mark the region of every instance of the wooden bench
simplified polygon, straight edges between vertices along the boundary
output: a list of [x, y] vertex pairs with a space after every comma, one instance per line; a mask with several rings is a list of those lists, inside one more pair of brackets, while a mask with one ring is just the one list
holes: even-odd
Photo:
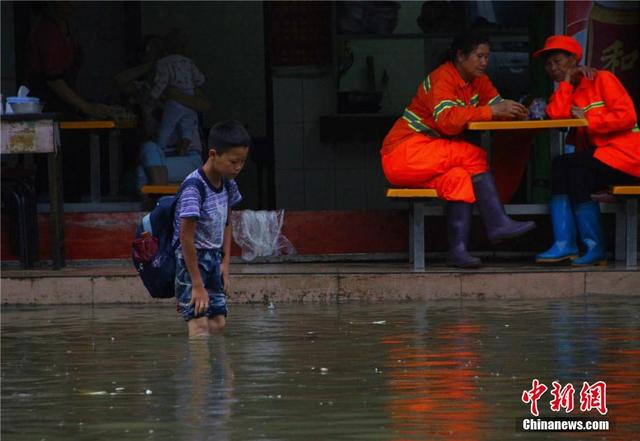
[[[602, 203], [601, 208], [603, 213], [613, 213], [615, 217], [615, 260], [625, 261], [627, 267], [637, 266], [637, 255], [638, 199], [640, 195], [640, 186], [613, 186], [611, 192], [615, 197], [624, 199], [624, 204]], [[433, 189], [395, 188], [389, 188], [386, 192], [386, 197], [397, 200], [406, 200], [412, 203], [409, 225], [409, 261], [413, 263], [414, 270], [421, 271], [425, 269], [425, 216], [435, 216], [444, 215], [443, 206], [436, 206], [426, 207], [425, 202], [438, 199], [437, 191]], [[505, 206], [506, 213], [510, 215], [548, 215], [548, 204], [510, 204]]]
[[140, 192], [146, 195], [153, 196], [174, 195], [178, 190], [181, 184], [168, 184], [166, 185], [145, 185], [141, 187]]
[[388, 188], [386, 194], [388, 198], [411, 200], [412, 204], [412, 209], [410, 217], [409, 234], [409, 259], [413, 264], [414, 270], [421, 271], [425, 269], [425, 201], [437, 199], [438, 195], [436, 190], [432, 189], [391, 188]]
[[616, 211], [615, 253], [616, 260], [624, 260], [627, 267], [637, 266], [637, 254], [638, 238], [637, 234], [638, 228], [638, 200], [640, 197], [640, 185], [636, 186], [613, 186], [611, 189], [611, 194], [624, 201], [623, 208]]

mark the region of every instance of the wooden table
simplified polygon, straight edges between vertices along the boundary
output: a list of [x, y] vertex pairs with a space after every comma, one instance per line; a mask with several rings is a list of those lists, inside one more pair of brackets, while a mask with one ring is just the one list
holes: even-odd
[[60, 141], [57, 114], [53, 113], [43, 113], [39, 114], [20, 114], [2, 115], [1, 122], [1, 143], [0, 154], [34, 154], [43, 153], [48, 155], [50, 222], [51, 254], [54, 269], [59, 269], [65, 265], [64, 240], [64, 228], [63, 219], [64, 215], [63, 198], [61, 157], [59, 153]]
[[[481, 131], [481, 145], [487, 152], [489, 163], [492, 163], [491, 134], [492, 131], [523, 130], [527, 131], [563, 129], [574, 127], [586, 127], [588, 123], [586, 119], [557, 119], [553, 120], [528, 120], [506, 121], [492, 121], [472, 122], [467, 124], [467, 129], [471, 131]], [[558, 137], [554, 142], [553, 138], [550, 147], [552, 157], [557, 154], [564, 153], [564, 144]], [[531, 183], [527, 183], [527, 197], [531, 199]], [[528, 173], [528, 180], [530, 176]]]
[[481, 143], [484, 148], [490, 153], [490, 132], [494, 130], [530, 130], [553, 129], [559, 129], [575, 127], [583, 127], [588, 125], [587, 119], [556, 119], [554, 120], [529, 120], [507, 121], [493, 121], [471, 122], [467, 125], [467, 129], [473, 131], [483, 131]]
[[90, 190], [91, 202], [96, 203], [102, 200], [101, 182], [100, 145], [99, 131], [108, 130], [109, 176], [109, 195], [116, 196], [119, 190], [120, 162], [119, 129], [135, 127], [135, 123], [123, 123], [110, 120], [81, 120], [79, 121], [60, 121], [60, 130], [84, 130], [89, 131], [90, 151]]
[[497, 130], [548, 129], [566, 128], [575, 127], [587, 126], [588, 124], [586, 119], [557, 119], [553, 120], [535, 120], [513, 121], [494, 121], [472, 122], [468, 124], [467, 129], [470, 130], [479, 130], [483, 131], [492, 130]]

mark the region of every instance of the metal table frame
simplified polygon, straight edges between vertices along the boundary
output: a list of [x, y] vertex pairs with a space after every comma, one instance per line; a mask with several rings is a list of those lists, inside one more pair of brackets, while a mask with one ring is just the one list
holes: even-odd
[[86, 120], [82, 121], [60, 121], [60, 130], [89, 130], [90, 162], [90, 195], [92, 203], [98, 203], [102, 201], [101, 176], [100, 133], [101, 130], [108, 130], [109, 173], [109, 193], [113, 196], [117, 195], [119, 188], [119, 164], [120, 160], [119, 155], [119, 144], [118, 140], [119, 136], [117, 123], [111, 120]]
[[24, 143], [21, 148], [17, 146], [9, 151], [4, 151], [5, 141], [10, 144], [11, 140], [3, 139], [3, 153], [14, 154], [30, 154], [43, 153], [47, 154], [49, 186], [49, 198], [50, 212], [49, 216], [52, 266], [57, 270], [65, 266], [64, 235], [64, 215], [63, 196], [62, 163], [58, 122], [58, 115], [54, 113], [43, 113], [39, 114], [20, 114], [2, 115], [3, 137], [8, 136], [4, 134], [5, 122], [24, 124], [25, 131], [36, 130], [37, 121], [50, 121], [52, 128], [52, 133], [51, 145], [36, 145], [37, 138], [34, 134], [34, 144]]

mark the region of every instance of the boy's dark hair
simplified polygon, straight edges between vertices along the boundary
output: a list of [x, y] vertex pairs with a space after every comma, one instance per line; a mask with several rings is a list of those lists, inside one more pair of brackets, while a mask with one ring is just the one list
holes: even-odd
[[462, 32], [454, 37], [448, 52], [448, 61], [455, 61], [459, 50], [466, 56], [470, 54], [479, 44], [486, 44], [490, 45], [490, 41], [487, 35], [474, 29]]
[[218, 154], [222, 154], [235, 147], [245, 146], [249, 147], [251, 143], [251, 136], [242, 124], [236, 120], [229, 120], [215, 124], [210, 130], [208, 138], [208, 145], [210, 149], [214, 149]]

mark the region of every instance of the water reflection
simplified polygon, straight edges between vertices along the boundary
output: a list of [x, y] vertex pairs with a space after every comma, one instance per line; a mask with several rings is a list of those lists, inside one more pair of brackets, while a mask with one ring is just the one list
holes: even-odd
[[173, 379], [177, 394], [177, 400], [175, 408], [175, 420], [182, 422], [183, 428], [179, 431], [180, 439], [187, 441], [214, 440], [225, 441], [229, 439], [229, 431], [228, 424], [231, 414], [231, 408], [233, 401], [233, 372], [226, 351], [224, 335], [220, 334], [209, 338], [193, 339], [186, 341], [184, 346], [186, 354]]
[[[262, 306], [234, 305], [225, 333], [205, 340], [187, 340], [184, 325], [170, 307], [108, 307], [2, 308], [1, 411], [3, 440], [202, 440], [444, 440], [575, 439], [622, 440], [637, 439], [640, 432], [640, 297], [593, 298], [547, 301], [390, 303], [331, 305], [278, 305], [274, 311]], [[524, 433], [515, 431], [515, 420], [529, 415], [529, 407], [520, 400], [523, 390], [530, 388], [533, 377], [550, 387], [553, 380], [576, 387], [576, 409], [571, 416], [581, 417], [578, 393], [583, 382], [607, 381], [609, 416], [616, 424], [615, 432], [586, 434]], [[559, 416], [549, 411], [550, 391], [540, 401], [541, 416]]]
[[389, 345], [388, 384], [391, 394], [388, 410], [394, 421], [395, 440], [414, 439], [438, 439], [446, 437], [462, 441], [478, 440], [480, 435], [479, 422], [486, 418], [487, 412], [484, 402], [479, 399], [476, 381], [479, 373], [478, 367], [479, 355], [475, 350], [473, 343], [481, 332], [480, 326], [462, 320], [458, 323], [444, 326], [424, 340], [420, 335], [408, 334], [393, 336], [381, 340], [382, 344]]
[[640, 438], [640, 426], [638, 417], [640, 411], [640, 348], [637, 343], [639, 329], [636, 321], [635, 326], [618, 329], [611, 327], [599, 328], [597, 337], [604, 347], [603, 354], [603, 361], [597, 365], [602, 380], [607, 382], [607, 393], [609, 413], [615, 419], [616, 429], [608, 439], [618, 441], [636, 439]]
[[554, 345], [554, 351], [555, 378], [559, 380], [572, 380], [580, 384], [584, 381], [592, 381], [583, 370], [579, 370], [580, 366], [596, 366], [600, 356], [600, 343], [594, 332], [599, 326], [599, 315], [585, 303], [575, 308], [575, 313], [571, 313], [569, 304], [563, 303], [557, 303], [550, 309], [551, 315], [551, 329]]

